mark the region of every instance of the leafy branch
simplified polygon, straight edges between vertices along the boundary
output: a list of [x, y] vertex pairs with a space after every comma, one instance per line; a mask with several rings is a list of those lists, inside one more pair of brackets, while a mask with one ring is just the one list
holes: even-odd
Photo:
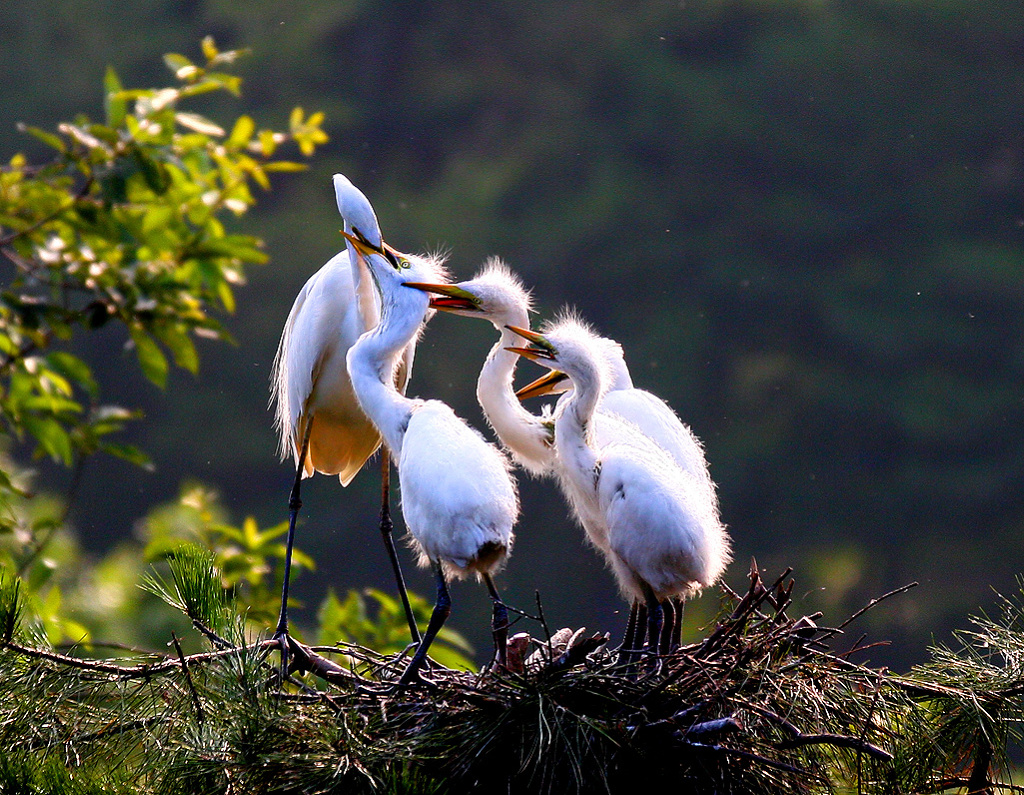
[[100, 403], [100, 389], [86, 361], [66, 349], [76, 334], [114, 323], [123, 326], [145, 378], [164, 387], [171, 363], [195, 374], [199, 367], [195, 336], [231, 340], [217, 315], [235, 310], [235, 289], [245, 281], [245, 266], [266, 261], [259, 238], [229, 232], [222, 216], [242, 216], [256, 203], [252, 188], [270, 189], [269, 175], [305, 167], [279, 155], [289, 143], [308, 156], [325, 140], [320, 112], [308, 117], [296, 107], [287, 132], [257, 128], [256, 121], [243, 114], [227, 128], [184, 107], [192, 98], [212, 92], [240, 93], [241, 79], [227, 71], [245, 51], [220, 51], [210, 36], [202, 42], [203, 63], [195, 63], [178, 53], [164, 57], [177, 83], [161, 89], [126, 89], [111, 67], [105, 76], [105, 119], [100, 123], [81, 116], [50, 131], [22, 124], [22, 129], [54, 152], [49, 162], [31, 163], [19, 153], [0, 169], [0, 257], [14, 268], [0, 295], [0, 433], [20, 442], [33, 440], [36, 453], [67, 465], [101, 451], [144, 465], [148, 462], [142, 451], [110, 440], [137, 412]]

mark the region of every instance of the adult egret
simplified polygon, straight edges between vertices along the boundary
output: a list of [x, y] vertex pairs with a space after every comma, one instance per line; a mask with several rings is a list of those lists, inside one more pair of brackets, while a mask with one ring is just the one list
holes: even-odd
[[[347, 373], [345, 360], [348, 350], [361, 334], [377, 325], [380, 315], [380, 302], [364, 263], [349, 243], [346, 249], [333, 257], [307, 281], [293, 303], [282, 334], [273, 368], [272, 392], [281, 458], [292, 456], [297, 467], [289, 501], [289, 520], [281, 610], [274, 637], [282, 642], [282, 670], [287, 671], [287, 602], [295, 524], [300, 504], [300, 480], [317, 472], [338, 476], [342, 485], [346, 487], [382, 442], [374, 425], [360, 408]], [[337, 204], [348, 232], [355, 230], [373, 245], [382, 245], [379, 225], [369, 200], [345, 177], [337, 173], [333, 179]], [[413, 639], [419, 642], [419, 634], [408, 599], [391, 532], [388, 499], [389, 459], [382, 455], [382, 492], [381, 531], [393, 568]], [[396, 354], [398, 387], [404, 389], [411, 370], [416, 339]]]
[[512, 527], [518, 514], [518, 499], [507, 458], [438, 400], [416, 400], [405, 397], [395, 387], [391, 371], [396, 354], [419, 334], [429, 310], [429, 295], [404, 286], [404, 282], [443, 282], [446, 276], [437, 260], [413, 257], [349, 236], [374, 278], [382, 299], [381, 321], [376, 328], [363, 334], [347, 353], [348, 372], [360, 406], [371, 419], [397, 461], [404, 519], [419, 555], [421, 565], [433, 565], [437, 584], [437, 597], [428, 627], [413, 657], [399, 681], [401, 685], [417, 677], [430, 645], [452, 610], [447, 579], [474, 573], [486, 584], [493, 602], [492, 626], [498, 664], [505, 665], [508, 616], [491, 576], [508, 555], [513, 539]]
[[[529, 347], [515, 347], [512, 351], [566, 374], [574, 385], [555, 420], [556, 447], [560, 461], [559, 472], [564, 487], [603, 518], [613, 570], [625, 597], [646, 602], [649, 648], [657, 651], [662, 640], [663, 601], [672, 597], [684, 598], [717, 581], [730, 559], [730, 544], [714, 503], [700, 479], [680, 467], [668, 452], [654, 443], [600, 443], [593, 429], [594, 415], [610, 381], [604, 359], [597, 351], [596, 335], [589, 327], [569, 317], [539, 334], [519, 327], [511, 329], [531, 343]], [[636, 438], [645, 436], [634, 425]]]

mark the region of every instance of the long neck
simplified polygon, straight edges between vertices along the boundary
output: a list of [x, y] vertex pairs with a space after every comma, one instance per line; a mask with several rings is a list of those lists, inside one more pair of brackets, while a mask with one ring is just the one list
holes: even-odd
[[491, 427], [520, 464], [535, 474], [540, 474], [550, 469], [554, 461], [553, 438], [549, 429], [540, 418], [524, 409], [514, 392], [513, 378], [519, 355], [505, 349], [522, 343], [520, 338], [504, 326], [528, 327], [529, 319], [524, 309], [521, 313], [511, 313], [493, 323], [502, 331], [499, 340], [492, 348], [480, 372], [477, 384], [477, 398]]
[[423, 313], [404, 312], [385, 302], [382, 308], [381, 321], [375, 328], [363, 334], [350, 349], [347, 358], [348, 372], [359, 404], [381, 434], [386, 444], [395, 456], [400, 455], [408, 420], [417, 403], [399, 393], [395, 387], [394, 375], [396, 358], [418, 332]]
[[596, 368], [585, 367], [572, 375], [573, 391], [566, 397], [563, 409], [558, 415], [555, 422], [555, 438], [559, 456], [567, 466], [570, 476], [592, 478], [599, 458], [594, 447], [593, 417], [602, 394], [600, 379]]

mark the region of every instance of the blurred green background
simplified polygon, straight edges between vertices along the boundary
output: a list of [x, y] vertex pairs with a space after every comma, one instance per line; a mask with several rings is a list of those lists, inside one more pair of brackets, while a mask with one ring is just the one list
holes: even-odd
[[[468, 277], [488, 254], [502, 256], [534, 290], [541, 318], [568, 303], [624, 346], [637, 384], [666, 398], [703, 439], [737, 555], [726, 580], [741, 589], [751, 556], [770, 574], [793, 565], [802, 607], [837, 623], [872, 597], [915, 579], [922, 586], [883, 605], [859, 624], [872, 641], [893, 640], [870, 659], [902, 667], [923, 657], [926, 644], [1015, 587], [1024, 545], [1024, 10], [1018, 0], [698, 0], [687, 2], [459, 2], [147, 0], [5, 0], [0, 6], [0, 155], [38, 151], [16, 122], [48, 127], [81, 111], [99, 117], [103, 70], [110, 63], [126, 85], [164, 85], [163, 52], [197, 53], [202, 36], [254, 52], [241, 66], [244, 98], [208, 100], [200, 111], [213, 118], [244, 112], [281, 127], [293, 105], [326, 112], [330, 139], [303, 173], [282, 178], [240, 229], [266, 238], [271, 263], [253, 270], [229, 324], [239, 346], [205, 345], [199, 379], [175, 370], [164, 393], [143, 380], [116, 332], [97, 334], [88, 357], [108, 396], [147, 411], [128, 439], [153, 455], [155, 473], [105, 458], [86, 471], [71, 516], [84, 545], [98, 554], [136, 531], [136, 520], [195, 478], [215, 487], [234, 516], [253, 513], [264, 526], [284, 519], [292, 467], [278, 462], [267, 403], [269, 374], [281, 327], [299, 287], [341, 244], [330, 174], [345, 172], [373, 201], [388, 240], [401, 250], [446, 250], [456, 276]], [[611, 578], [582, 540], [553, 484], [520, 476], [523, 510], [515, 553], [499, 582], [510, 603], [530, 608], [539, 589], [549, 623], [618, 631], [624, 621]], [[377, 474], [367, 470], [347, 490], [323, 475], [308, 482], [298, 544], [320, 564], [295, 584], [311, 612], [328, 587], [392, 586], [376, 536]], [[488, 324], [438, 316], [425, 338], [409, 393], [444, 399], [481, 428], [472, 385], [495, 332]], [[452, 624], [487, 650], [489, 605], [482, 588], [457, 586]], [[709, 594], [690, 609], [694, 622], [715, 610]], [[412, 573], [413, 588], [430, 595], [430, 576]], [[54, 483], [69, 476], [38, 464]]]

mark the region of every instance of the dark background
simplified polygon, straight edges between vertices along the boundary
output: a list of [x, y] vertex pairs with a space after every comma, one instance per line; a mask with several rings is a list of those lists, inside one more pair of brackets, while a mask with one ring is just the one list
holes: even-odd
[[[36, 149], [16, 121], [48, 127], [79, 112], [100, 118], [102, 70], [113, 64], [126, 85], [166, 85], [162, 53], [175, 50], [197, 59], [199, 38], [212, 33], [221, 47], [249, 47], [242, 100], [204, 98], [195, 108], [217, 120], [248, 112], [262, 124], [284, 126], [292, 105], [326, 112], [330, 140], [303, 174], [284, 177], [240, 228], [266, 238], [271, 265], [254, 269], [229, 325], [239, 346], [204, 345], [200, 379], [176, 371], [164, 393], [145, 383], [114, 330], [98, 337], [90, 358], [110, 400], [146, 407], [146, 421], [130, 433], [158, 464], [152, 475], [105, 458], [87, 471], [72, 516], [85, 546], [98, 552], [133, 533], [133, 523], [154, 505], [174, 499], [183, 481], [197, 479], [218, 488], [236, 521], [251, 513], [265, 526], [284, 519], [291, 466], [277, 462], [267, 398], [271, 362], [289, 305], [306, 278], [341, 247], [330, 175], [341, 170], [370, 196], [389, 241], [402, 250], [448, 250], [454, 273], [467, 278], [488, 254], [500, 255], [534, 288], [541, 318], [568, 302], [625, 348], [636, 382], [666, 398], [703, 439], [737, 554], [726, 580], [741, 589], [752, 555], [770, 574], [793, 565], [802, 610], [823, 609], [832, 623], [892, 587], [919, 579], [921, 587], [882, 606], [859, 623], [870, 639], [895, 641], [871, 657], [900, 667], [923, 658], [926, 644], [1015, 589], [1024, 543], [1024, 418], [1022, 304], [1024, 288], [1024, 17], [1019, 0], [697, 0], [693, 2], [449, 2], [150, 0], [6, 0], [0, 7], [0, 156]], [[583, 543], [552, 483], [523, 477], [517, 549], [500, 583], [512, 603], [530, 607], [539, 588], [550, 623], [619, 630], [618, 601], [609, 575]], [[320, 564], [295, 587], [313, 608], [328, 587], [391, 586], [375, 530], [376, 475], [368, 470], [347, 490], [322, 475], [308, 484], [299, 542]], [[495, 332], [486, 324], [439, 316], [423, 343], [409, 394], [446, 399], [481, 428], [472, 385]], [[485, 649], [488, 605], [482, 588], [458, 587], [453, 622]], [[709, 594], [691, 608], [695, 620], [715, 609]], [[430, 579], [417, 572], [413, 587], [429, 595]]]

